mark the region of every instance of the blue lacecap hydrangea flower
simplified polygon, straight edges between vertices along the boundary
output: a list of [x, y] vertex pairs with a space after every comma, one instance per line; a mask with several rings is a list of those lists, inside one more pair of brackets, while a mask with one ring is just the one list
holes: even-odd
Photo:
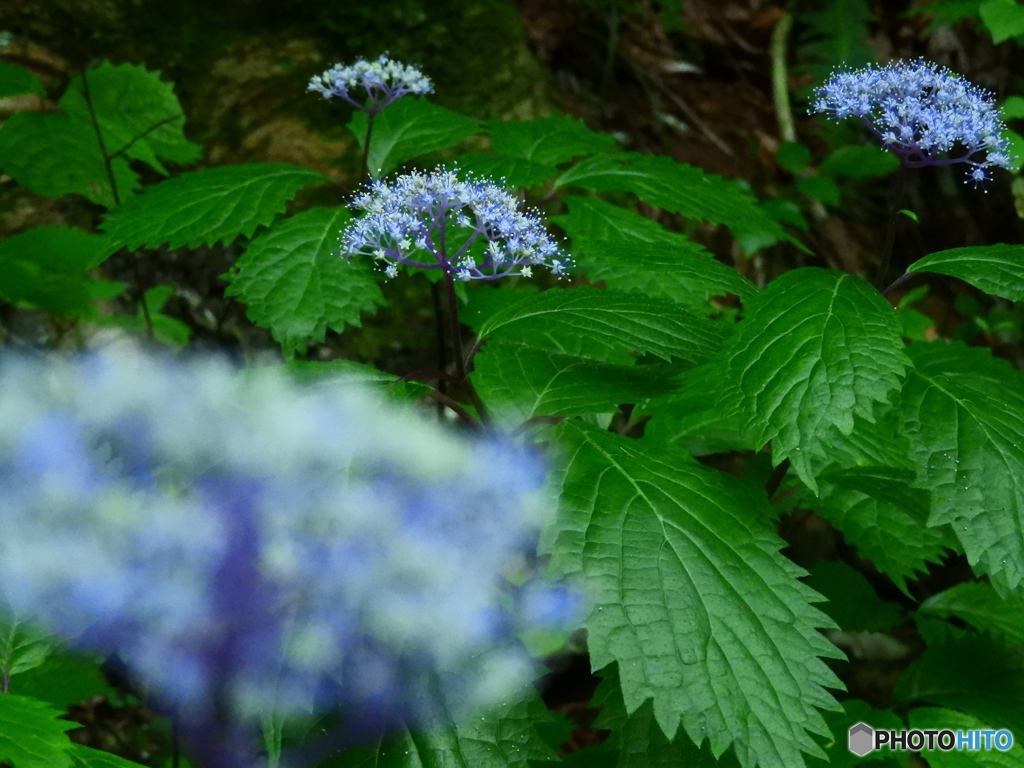
[[374, 181], [353, 202], [353, 207], [366, 212], [341, 232], [341, 249], [344, 256], [368, 256], [385, 265], [384, 270], [388, 277], [397, 276], [397, 265], [402, 264], [428, 269], [442, 269], [458, 280], [492, 280], [511, 275], [531, 276], [534, 266], [544, 266], [560, 277], [573, 263], [547, 232], [538, 214], [521, 210], [517, 198], [496, 183], [467, 174], [461, 179], [457, 171], [439, 168], [430, 173], [412, 171], [388, 181]]
[[[416, 67], [392, 60], [385, 54], [374, 61], [361, 59], [350, 65], [336, 64], [323, 73], [312, 78], [307, 90], [318, 92], [325, 98], [338, 97], [360, 110], [375, 114], [407, 94], [424, 95], [433, 91], [433, 86], [429, 78]], [[365, 90], [368, 102], [364, 104], [352, 92], [360, 88]]]
[[859, 117], [880, 141], [909, 167], [963, 163], [969, 165], [968, 180], [980, 183], [988, 178], [987, 169], [996, 166], [1012, 169], [1015, 161], [1008, 142], [1001, 134], [1005, 128], [991, 94], [944, 67], [922, 60], [894, 62], [884, 66], [869, 66], [855, 70], [838, 70], [817, 90], [812, 112], [827, 113], [837, 119]]
[[545, 586], [528, 564], [538, 527], [546, 517], [542, 466], [532, 452], [498, 440], [470, 441], [349, 387], [310, 389], [267, 369], [241, 373], [219, 358], [172, 360], [127, 349], [73, 359], [2, 358], [0, 377], [0, 593], [16, 612], [88, 649], [116, 654], [175, 718], [204, 766], [248, 766], [260, 717], [304, 714], [340, 704], [352, 712], [430, 722], [429, 692], [446, 712], [486, 705], [532, 678], [534, 669], [514, 637], [532, 625], [576, 621], [579, 602], [561, 587]]

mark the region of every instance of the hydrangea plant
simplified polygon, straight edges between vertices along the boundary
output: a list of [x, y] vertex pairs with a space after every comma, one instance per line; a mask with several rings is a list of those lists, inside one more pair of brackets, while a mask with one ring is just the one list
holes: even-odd
[[176, 361], [126, 349], [71, 360], [5, 357], [0, 366], [0, 483], [5, 497], [0, 512], [0, 586], [10, 607], [75, 644], [121, 657], [135, 677], [179, 721], [195, 754], [213, 766], [246, 766], [256, 727], [264, 714], [287, 716], [343, 703], [353, 710], [426, 723], [432, 714], [487, 706], [533, 677], [531, 664], [514, 638], [534, 618], [563, 621], [570, 606], [557, 592], [528, 581], [510, 592], [504, 578], [521, 569], [546, 511], [541, 494], [544, 471], [536, 456], [502, 441], [461, 439], [409, 413], [386, 408], [363, 391], [299, 388], [274, 370], [241, 374], [216, 357]]
[[969, 165], [968, 180], [980, 183], [988, 178], [987, 169], [993, 167], [1011, 168], [1013, 162], [1008, 141], [1001, 135], [1005, 129], [992, 95], [945, 67], [923, 60], [893, 62], [884, 66], [871, 65], [857, 70], [838, 70], [817, 89], [812, 111], [827, 114], [836, 119], [859, 117], [873, 134], [908, 167], [957, 164]]
[[430, 173], [413, 171], [389, 181], [376, 181], [354, 199], [352, 206], [365, 214], [351, 223], [341, 234], [341, 253], [346, 256], [369, 256], [384, 264], [387, 277], [396, 277], [398, 263], [426, 269], [439, 269], [459, 280], [492, 280], [514, 275], [530, 277], [534, 266], [544, 266], [561, 277], [572, 263], [547, 232], [536, 213], [522, 211], [515, 197], [496, 183], [467, 174], [461, 179], [456, 171], [439, 168]]
[[[356, 108], [371, 113], [379, 112], [406, 94], [424, 95], [433, 91], [431, 79], [415, 66], [392, 60], [386, 54], [373, 61], [361, 59], [350, 65], [335, 64], [324, 72], [312, 78], [307, 90], [320, 93], [325, 99], [339, 97]], [[367, 102], [360, 101], [353, 93], [357, 88], [365, 91]]]

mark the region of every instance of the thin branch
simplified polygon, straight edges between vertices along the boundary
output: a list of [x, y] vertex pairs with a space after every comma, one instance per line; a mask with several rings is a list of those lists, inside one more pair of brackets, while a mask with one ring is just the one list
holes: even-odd
[[772, 88], [777, 120], [782, 141], [796, 142], [796, 131], [790, 103], [788, 85], [787, 56], [788, 39], [793, 23], [793, 16], [787, 13], [780, 18], [772, 32], [770, 44], [770, 51], [772, 70]]
[[[101, 152], [113, 199], [115, 206], [119, 206], [121, 201], [113, 168], [113, 157], [108, 153], [91, 96], [88, 81], [87, 73], [84, 69], [81, 75], [83, 95]], [[132, 261], [139, 303], [143, 313], [148, 335], [151, 341], [155, 339], [155, 334], [152, 319], [144, 291], [140, 264], [138, 258], [132, 257]]]

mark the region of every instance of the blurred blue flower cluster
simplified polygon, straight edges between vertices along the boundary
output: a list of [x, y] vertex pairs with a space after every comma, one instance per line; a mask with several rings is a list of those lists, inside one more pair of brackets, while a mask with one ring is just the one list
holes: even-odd
[[[324, 98], [340, 97], [354, 107], [372, 114], [379, 112], [403, 96], [409, 94], [424, 95], [433, 91], [433, 86], [429, 78], [414, 66], [400, 63], [382, 55], [375, 61], [361, 59], [350, 65], [336, 64], [323, 73], [312, 78], [307, 90], [321, 93]], [[368, 97], [368, 103], [364, 104], [351, 94], [356, 87], [364, 89]]]
[[[530, 452], [499, 441], [470, 441], [349, 387], [302, 388], [271, 368], [240, 372], [220, 358], [176, 360], [125, 349], [71, 359], [5, 357], [0, 365], [0, 590], [16, 611], [88, 649], [118, 653], [129, 669], [179, 721], [198, 757], [209, 766], [244, 765], [259, 717], [311, 712], [341, 704], [357, 711], [395, 711], [406, 717], [431, 716], [421, 707], [424, 686], [443, 695], [445, 709], [486, 705], [532, 677], [534, 668], [514, 638], [532, 620], [571, 621], [572, 603], [534, 577], [527, 560], [547, 508], [542, 499], [543, 468]], [[505, 577], [517, 570], [524, 587], [511, 589]]]
[[347, 256], [364, 255], [386, 263], [385, 273], [390, 277], [397, 275], [397, 264], [442, 270], [459, 280], [492, 280], [511, 275], [531, 276], [533, 266], [545, 266], [558, 276], [573, 264], [547, 232], [537, 214], [519, 211], [519, 203], [511, 194], [491, 181], [467, 177], [461, 180], [455, 171], [439, 168], [429, 174], [413, 171], [387, 182], [376, 181], [353, 200], [353, 207], [365, 211], [365, 215], [353, 221], [341, 234], [342, 253]]
[[995, 166], [1012, 169], [1014, 161], [1007, 140], [1000, 135], [1005, 128], [991, 94], [973, 85], [962, 77], [932, 62], [916, 60], [896, 62], [880, 67], [870, 65], [862, 69], [837, 71], [817, 90], [812, 112], [829, 113], [837, 119], [859, 116], [886, 148], [897, 154], [908, 167], [962, 163], [969, 164], [968, 178], [977, 184], [989, 178], [986, 169]]

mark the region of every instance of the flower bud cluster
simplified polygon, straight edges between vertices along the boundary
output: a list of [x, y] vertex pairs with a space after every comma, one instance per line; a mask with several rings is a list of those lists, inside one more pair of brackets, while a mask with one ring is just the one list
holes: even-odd
[[369, 256], [386, 265], [383, 269], [389, 278], [397, 275], [397, 264], [432, 269], [441, 269], [459, 280], [492, 280], [511, 275], [531, 276], [533, 267], [540, 265], [561, 276], [573, 264], [546, 231], [537, 213], [521, 211], [515, 197], [492, 181], [467, 175], [461, 179], [455, 171], [439, 168], [430, 173], [412, 171], [387, 182], [377, 180], [353, 200], [353, 207], [364, 211], [365, 215], [353, 221], [341, 234], [341, 249], [344, 256]]
[[922, 60], [894, 62], [882, 67], [870, 65], [862, 69], [837, 71], [817, 90], [812, 112], [828, 113], [837, 119], [859, 116], [879, 140], [909, 167], [963, 163], [969, 165], [968, 180], [980, 183], [988, 178], [987, 169], [996, 166], [1012, 169], [1015, 159], [1009, 151], [1009, 143], [1000, 135], [1005, 128], [991, 94], [944, 67]]
[[[258, 719], [271, 707], [284, 716], [342, 703], [355, 710], [428, 717], [419, 704], [424, 687], [445, 695], [444, 708], [490, 703], [533, 673], [514, 636], [540, 617], [571, 620], [557, 591], [539, 582], [525, 564], [546, 508], [540, 498], [543, 470], [533, 455], [501, 441], [470, 442], [350, 387], [304, 388], [268, 369], [239, 373], [221, 359], [172, 360], [127, 350], [69, 359], [0, 359], [0, 593], [16, 612], [86, 648], [118, 653], [135, 677], [176, 715], [197, 756], [211, 765], [242, 765]], [[526, 586], [513, 591], [504, 578], [516, 567]]]
[[[361, 59], [350, 65], [336, 64], [323, 73], [312, 78], [307, 90], [321, 93], [324, 98], [339, 97], [358, 109], [371, 113], [379, 112], [401, 97], [409, 94], [424, 95], [433, 91], [433, 84], [417, 67], [390, 60], [385, 54], [373, 62]], [[364, 89], [368, 97], [368, 104], [359, 101], [351, 92], [358, 88]]]

